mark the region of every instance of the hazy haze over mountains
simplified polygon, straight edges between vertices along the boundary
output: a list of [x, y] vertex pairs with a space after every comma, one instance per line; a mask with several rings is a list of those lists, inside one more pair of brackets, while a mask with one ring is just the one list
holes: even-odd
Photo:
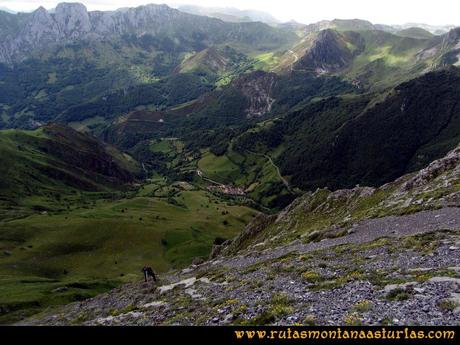
[[[460, 10], [460, 6], [458, 2], [447, 0], [440, 0], [435, 3], [431, 0], [425, 0], [417, 1], [413, 0], [407, 1], [388, 0], [384, 4], [372, 1], [354, 0], [345, 1], [333, 0], [327, 0], [319, 2], [287, 0], [282, 2], [255, 0], [244, 1], [240, 0], [203, 0], [171, 1], [135, 0], [131, 1], [119, 0], [112, 1], [102, 0], [85, 0], [83, 2], [89, 10], [112, 10], [124, 7], [132, 7], [152, 3], [160, 4], [165, 3], [175, 7], [189, 5], [213, 8], [236, 8], [242, 10], [255, 9], [266, 12], [283, 22], [294, 20], [303, 23], [310, 23], [337, 18], [347, 19], [356, 18], [367, 19], [374, 23], [395, 24], [403, 25], [407, 23], [424, 23], [434, 25], [460, 25], [457, 14]], [[16, 11], [32, 11], [38, 7], [43, 6], [48, 9], [54, 8], [59, 2], [54, 0], [30, 0], [28, 1], [0, 1], [0, 6]]]

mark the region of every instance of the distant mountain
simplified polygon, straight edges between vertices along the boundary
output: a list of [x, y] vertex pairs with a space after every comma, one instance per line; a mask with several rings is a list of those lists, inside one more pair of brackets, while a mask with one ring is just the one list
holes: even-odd
[[396, 32], [396, 34], [400, 36], [414, 38], [425, 39], [429, 39], [433, 37], [435, 35], [430, 32], [422, 28], [416, 27], [412, 27], [410, 28], [404, 29]]
[[411, 28], [420, 28], [432, 33], [432, 34], [437, 35], [441, 35], [446, 33], [456, 27], [453, 25], [437, 25], [439, 26], [420, 23], [405, 23], [407, 24], [399, 25], [392, 25], [392, 27], [399, 31]]
[[291, 20], [291, 21], [280, 23], [276, 26], [281, 27], [294, 30], [305, 30], [305, 27], [308, 25], [295, 21], [296, 20]]
[[270, 54], [287, 49], [298, 39], [297, 34], [258, 22], [236, 23], [224, 22], [218, 19], [184, 13], [164, 5], [150, 5], [107, 12], [88, 12], [81, 3], [62, 3], [53, 12], [40, 8], [31, 13], [12, 14], [0, 11], [0, 33], [4, 38], [0, 43], [0, 127], [34, 128], [51, 120], [60, 119], [64, 121], [72, 119], [76, 121], [94, 116], [113, 117], [147, 104], [151, 107], [162, 109], [193, 100], [212, 88], [216, 83], [225, 84], [239, 74], [251, 69], [264, 53]]
[[155, 44], [171, 45], [168, 49], [202, 49], [207, 46], [224, 42], [234, 41], [252, 48], [262, 45], [280, 45], [286, 35], [262, 23], [227, 23], [214, 18], [193, 15], [176, 10], [164, 5], [149, 5], [107, 12], [88, 12], [83, 4], [76, 3], [60, 3], [53, 12], [48, 11], [42, 7], [31, 13], [14, 15], [6, 12], [1, 12], [2, 20], [0, 27], [0, 33], [4, 38], [0, 44], [0, 62], [12, 63], [23, 59], [33, 51], [47, 49], [56, 44], [73, 43], [83, 41], [118, 41], [123, 37], [133, 36], [142, 39], [145, 43], [154, 36]]
[[311, 47], [305, 51], [305, 54], [301, 57], [299, 62], [296, 64], [296, 68], [314, 71], [319, 74], [335, 72], [348, 66], [351, 62], [353, 57], [352, 53], [342, 35], [335, 31], [330, 29], [321, 30], [314, 40]]
[[[420, 23], [409, 23], [401, 25], [380, 24], [374, 24], [368, 21], [360, 19], [335, 19], [333, 20], [325, 20], [310, 24], [302, 24], [304, 32], [315, 32], [327, 29], [333, 29], [339, 31], [354, 31], [379, 30], [394, 33], [409, 29], [418, 29], [426, 31], [434, 35], [443, 35], [456, 27], [451, 25], [438, 26]], [[295, 25], [287, 23], [283, 23], [282, 26], [294, 28], [298, 29], [298, 25]]]
[[307, 25], [305, 29], [307, 33], [308, 32], [314, 32], [323, 30], [328, 29], [333, 29], [339, 31], [353, 31], [372, 30], [376, 29], [374, 25], [370, 22], [365, 20], [357, 19], [335, 19], [333, 20], [327, 20]]
[[9, 9], [9, 8], [2, 6], [0, 6], [0, 11], [1, 11], [13, 14], [17, 13], [18, 12]]
[[[439, 37], [419, 28], [409, 28], [392, 34], [378, 29], [372, 23], [358, 19], [326, 21], [303, 27], [296, 22], [274, 27], [261, 23], [230, 23], [214, 18], [189, 14], [161, 5], [151, 5], [108, 12], [88, 12], [82, 4], [59, 4], [53, 13], [41, 8], [30, 14], [13, 15], [3, 12], [0, 27], [6, 38], [0, 45], [7, 65], [0, 64], [0, 125], [5, 128], [36, 128], [50, 121], [59, 121], [93, 133], [103, 140], [143, 157], [151, 158], [145, 146], [148, 140], [166, 137], [181, 137], [190, 147], [211, 149], [216, 153], [223, 153], [228, 147], [228, 140], [245, 132], [245, 127], [261, 120], [292, 113], [313, 114], [327, 122], [347, 114], [361, 114], [361, 121], [398, 85], [432, 71], [459, 64], [460, 50], [460, 29], [454, 29]], [[312, 146], [305, 131], [298, 140], [284, 142], [289, 151], [280, 165], [284, 174], [292, 176], [293, 182], [304, 189], [328, 183], [338, 183], [339, 178], [329, 167], [319, 166], [317, 170], [321, 177], [316, 176], [302, 162], [305, 152], [298, 153], [298, 149]], [[371, 175], [371, 168], [365, 167], [366, 177], [354, 171], [339, 180], [346, 186], [360, 180], [376, 184], [405, 172], [396, 162], [388, 176], [379, 180]], [[454, 91], [458, 78], [436, 78], [440, 90], [449, 85]], [[267, 134], [271, 144], [283, 142], [279, 135], [287, 128]], [[294, 123], [300, 128], [299, 117], [282, 117], [288, 129]], [[332, 107], [337, 116], [318, 108], [319, 104]], [[429, 83], [424, 83], [418, 92], [431, 88]], [[353, 100], [340, 101], [342, 93]], [[313, 174], [303, 183], [303, 173]], [[151, 167], [164, 164], [153, 160]], [[339, 97], [333, 101], [325, 101], [329, 97]], [[436, 153], [425, 157], [438, 158]], [[419, 166], [429, 162], [423, 159]]]
[[280, 21], [274, 17], [270, 14], [266, 12], [254, 10], [241, 10], [236, 8], [228, 7], [204, 7], [192, 5], [183, 5], [178, 7], [180, 11], [189, 13], [197, 15], [207, 16], [217, 18], [225, 21], [232, 22], [244, 22], [257, 21], [269, 24], [276, 24]]
[[442, 66], [459, 63], [459, 47], [460, 41], [457, 28], [443, 35], [436, 36], [420, 28], [413, 28], [393, 33], [380, 30], [343, 30], [325, 29], [318, 31], [306, 32], [295, 46], [280, 56], [274, 70], [279, 72], [298, 71], [310, 71], [317, 74], [341, 75], [361, 87], [368, 88], [383, 88], [395, 85]]

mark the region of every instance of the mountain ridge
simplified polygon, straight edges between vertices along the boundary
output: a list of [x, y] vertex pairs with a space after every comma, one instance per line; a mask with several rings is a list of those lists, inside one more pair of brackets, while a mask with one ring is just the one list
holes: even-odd
[[275, 29], [261, 23], [225, 23], [218, 19], [194, 15], [181, 12], [166, 5], [148, 5], [116, 11], [103, 12], [99, 11], [88, 12], [85, 6], [79, 3], [60, 3], [52, 14], [42, 7], [29, 14], [14, 15], [5, 13], [10, 20], [17, 20], [18, 26], [15, 38], [13, 33], [9, 34], [2, 32], [6, 37], [0, 48], [0, 61], [10, 63], [23, 59], [25, 52], [58, 42], [73, 42], [80, 39], [100, 40], [109, 38], [114, 35], [131, 34], [143, 35], [147, 33], [164, 34], [169, 31], [182, 33], [184, 39], [190, 40], [194, 35], [215, 42], [235, 37], [245, 41], [254, 37], [246, 37], [243, 31], [262, 26], [265, 31], [259, 39], [271, 34], [276, 33]]

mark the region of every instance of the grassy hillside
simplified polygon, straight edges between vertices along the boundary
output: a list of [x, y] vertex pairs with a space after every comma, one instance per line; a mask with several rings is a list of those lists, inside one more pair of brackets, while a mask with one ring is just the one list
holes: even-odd
[[398, 31], [396, 34], [400, 36], [407, 37], [423, 39], [427, 39], [435, 37], [432, 33], [422, 28], [415, 27], [411, 27], [403, 30]]
[[[270, 212], [283, 207], [295, 197], [297, 191], [289, 191], [273, 162], [277, 155], [273, 152], [271, 158], [252, 151], [236, 152], [233, 148], [233, 141], [230, 135], [225, 146], [215, 145], [204, 148], [196, 147], [194, 143], [185, 141], [175, 138], [156, 139], [148, 141], [143, 145], [137, 145], [133, 150], [133, 154], [140, 156], [146, 168], [160, 175], [167, 176], [169, 181], [189, 181], [204, 189], [217, 184], [222, 184], [240, 187], [245, 191], [243, 196], [234, 197], [235, 201], [241, 204], [256, 208], [266, 212]], [[212, 133], [208, 133], [211, 138], [215, 137]]]
[[422, 50], [430, 46], [430, 40], [424, 37], [403, 37], [380, 31], [366, 31], [360, 33], [360, 39], [363, 44], [362, 49], [356, 56], [349, 68], [345, 73], [348, 77], [357, 79], [366, 86], [376, 89], [394, 85], [410, 79], [426, 70], [432, 63], [432, 59], [421, 59], [417, 58], [417, 54]]
[[[141, 279], [140, 268], [147, 263], [160, 272], [191, 263], [194, 258], [208, 256], [215, 238], [233, 238], [256, 213], [253, 209], [241, 205], [240, 201], [207, 192], [200, 183], [191, 184], [154, 174], [151, 179], [142, 181], [135, 176], [141, 176], [141, 166], [130, 156], [100, 142], [93, 137], [60, 125], [49, 125], [36, 131], [6, 130], [0, 132], [0, 151], [4, 164], [0, 168], [1, 183], [0, 188], [1, 205], [0, 234], [0, 322], [8, 322], [53, 305], [83, 299], [111, 288], [121, 283]], [[178, 164], [177, 155], [183, 151], [183, 144], [178, 141], [161, 141], [151, 146], [151, 153], [170, 155], [167, 164]]]
[[[142, 275], [140, 270], [146, 263], [153, 266], [156, 271], [163, 272], [172, 267], [179, 267], [192, 262], [194, 257], [208, 257], [213, 242], [216, 237], [233, 238], [256, 213], [249, 208], [233, 205], [210, 194], [186, 185], [171, 187], [157, 184], [155, 188], [164, 188], [167, 196], [159, 197], [135, 196], [117, 201], [97, 200], [89, 207], [83, 207], [56, 214], [39, 214], [1, 224], [0, 239], [0, 277], [1, 283], [0, 304], [2, 311], [0, 321], [4, 322], [26, 314], [38, 311], [50, 305], [69, 302], [90, 296], [121, 283], [141, 279]], [[147, 185], [143, 189], [154, 187]]]
[[251, 151], [240, 152], [236, 152], [230, 147], [224, 154], [217, 156], [211, 152], [205, 151], [197, 163], [198, 168], [202, 171], [205, 176], [217, 182], [244, 187], [247, 196], [253, 200], [261, 206], [265, 212], [282, 208], [295, 198], [296, 192], [290, 191], [286, 187], [281, 176], [278, 174], [277, 167], [267, 158], [270, 156], [264, 156]]
[[175, 270], [161, 276], [162, 280], [156, 289], [140, 282], [126, 285], [93, 299], [51, 310], [23, 321], [20, 325], [92, 325], [96, 326], [201, 325], [233, 325], [237, 326], [280, 325], [336, 325], [392, 327], [409, 324], [436, 325], [452, 325], [459, 322], [456, 315], [459, 272], [454, 268], [458, 266], [460, 258], [457, 254], [459, 237], [460, 146], [443, 158], [434, 162], [420, 172], [406, 176], [379, 188], [360, 187], [334, 191], [323, 189], [304, 195], [276, 216], [258, 216], [238, 237], [217, 247], [211, 260], [198, 266], [191, 266], [185, 270]]
[[281, 153], [276, 161], [279, 165], [283, 174], [290, 177], [293, 184], [305, 189], [313, 189], [326, 186], [333, 189], [353, 186], [357, 184], [378, 185], [392, 180], [405, 173], [419, 169], [433, 160], [442, 156], [456, 145], [460, 139], [459, 107], [456, 98], [460, 84], [458, 69], [452, 68], [447, 70], [431, 73], [399, 86], [383, 100], [375, 99], [371, 95], [337, 98], [330, 98], [311, 104], [275, 121], [273, 126], [254, 132], [249, 131], [239, 137], [235, 145], [239, 151], [261, 147], [261, 151], [281, 149]]
[[125, 189], [140, 175], [140, 168], [137, 162], [129, 156], [118, 151], [114, 148], [102, 144], [93, 137], [78, 132], [68, 127], [57, 125], [50, 125], [34, 131], [8, 130], [0, 131], [0, 153], [3, 163], [0, 167], [0, 199], [1, 207], [0, 218], [14, 217], [23, 212], [40, 212], [61, 210], [71, 207], [73, 203], [83, 200], [85, 195], [92, 199]]

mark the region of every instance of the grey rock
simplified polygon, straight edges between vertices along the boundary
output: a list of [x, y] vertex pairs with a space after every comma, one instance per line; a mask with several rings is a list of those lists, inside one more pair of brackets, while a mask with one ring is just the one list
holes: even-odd
[[59, 293], [63, 292], [68, 291], [68, 287], [59, 287], [57, 288], [52, 290], [53, 293]]
[[388, 294], [389, 293], [393, 291], [398, 289], [407, 290], [413, 288], [420, 283], [416, 282], [406, 282], [408, 283], [398, 284], [390, 284], [385, 286], [384, 288], [384, 292]]
[[433, 277], [429, 279], [429, 282], [436, 283], [453, 283], [460, 284], [460, 278], [448, 277]]

